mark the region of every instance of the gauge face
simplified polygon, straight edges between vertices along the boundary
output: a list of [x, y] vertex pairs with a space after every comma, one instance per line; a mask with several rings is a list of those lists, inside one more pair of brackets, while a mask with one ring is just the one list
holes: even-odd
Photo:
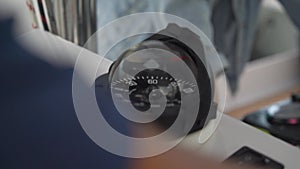
[[109, 73], [109, 79], [111, 94], [116, 110], [125, 118], [135, 123], [149, 124], [153, 122], [160, 124], [166, 129], [170, 127], [178, 133], [185, 133], [203, 127], [210, 109], [211, 101], [211, 88], [209, 76], [204, 64], [198, 56], [178, 41], [169, 37], [161, 36], [156, 36], [145, 41], [136, 47], [125, 52], [114, 63], [111, 67]]
[[[121, 98], [119, 99], [124, 99], [123, 102], [131, 103], [138, 111], [144, 112], [148, 111], [151, 107], [155, 108], [159, 108], [166, 107], [166, 110], [171, 109], [179, 109], [181, 104], [181, 93], [186, 94], [192, 94], [195, 90], [196, 85], [190, 82], [185, 81], [180, 79], [176, 79], [166, 72], [162, 70], [158, 69], [146, 69], [136, 74], [133, 78], [130, 78], [117, 80], [112, 83], [112, 89], [115, 96]], [[129, 95], [129, 100], [126, 100], [126, 95]]]
[[[152, 107], [150, 106], [157, 107], [163, 106], [159, 103], [165, 96], [167, 100], [166, 104], [166, 108], [170, 108], [180, 106], [181, 100], [180, 90], [177, 83], [173, 77], [167, 73], [161, 70], [157, 69], [147, 69], [140, 72], [133, 78], [136, 80], [132, 80], [132, 84], [129, 88], [130, 95], [129, 96], [130, 100], [134, 107], [140, 111], [146, 111]], [[154, 102], [151, 106], [150, 99]]]
[[117, 79], [111, 83], [111, 87], [112, 93], [115, 100], [119, 105], [126, 105], [131, 104], [138, 112], [146, 115], [153, 116], [157, 117], [158, 122], [166, 127], [170, 126], [176, 119], [178, 115], [181, 108], [182, 97], [186, 95], [192, 95], [197, 91], [196, 87], [198, 87], [194, 83], [175, 78], [168, 73], [162, 70], [158, 69], [146, 69], [141, 71], [134, 76], [130, 78], [121, 79]]

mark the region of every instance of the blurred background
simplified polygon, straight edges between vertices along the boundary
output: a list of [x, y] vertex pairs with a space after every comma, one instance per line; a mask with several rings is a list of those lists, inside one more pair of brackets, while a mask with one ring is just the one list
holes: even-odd
[[[32, 54], [50, 63], [61, 64], [65, 66], [73, 67], [81, 48], [95, 32], [106, 24], [120, 17], [141, 12], [162, 12], [172, 14], [188, 20], [202, 30], [213, 43], [222, 59], [224, 65], [225, 73], [218, 77], [215, 85], [217, 91], [226, 91], [227, 95], [225, 107], [225, 113], [239, 120], [243, 121], [294, 145], [299, 147], [300, 143], [299, 127], [300, 121], [300, 56], [299, 52], [300, 44], [299, 28], [300, 24], [300, 0], [190, 0], [76, 0], [0, 0], [0, 20], [11, 19], [12, 27], [8, 27], [19, 44]], [[118, 35], [118, 31], [128, 32], [142, 29], [151, 30], [157, 21], [142, 21], [136, 25], [112, 31], [113, 33], [100, 38], [108, 44], [95, 44], [86, 47], [96, 54], [99, 45], [108, 45], [112, 39]], [[230, 129], [231, 134], [239, 130], [230, 125], [232, 121], [223, 122], [224, 128]], [[265, 146], [268, 142], [263, 135], [258, 135], [267, 141], [259, 148], [271, 151], [272, 147]], [[2, 36], [2, 43], [10, 42], [10, 36]], [[247, 135], [248, 128], [241, 127], [240, 134]], [[73, 113], [72, 101], [69, 97], [70, 112]], [[228, 86], [220, 85], [227, 78]], [[2, 30], [5, 34], [7, 28], [3, 26]], [[93, 144], [90, 150], [96, 151]], [[139, 39], [134, 43], [138, 43], [144, 39]], [[235, 139], [234, 144], [241, 140]], [[62, 130], [58, 126], [56, 131]], [[282, 145], [282, 149], [289, 149]], [[61, 126], [66, 125], [62, 121]], [[297, 163], [292, 159], [293, 164]], [[74, 47], [69, 47], [70, 43]], [[67, 72], [69, 76], [72, 72]], [[30, 89], [35, 88], [30, 85]], [[78, 152], [82, 151], [79, 147]]]
[[[15, 20], [13, 29], [16, 36], [23, 35], [35, 29], [39, 29], [48, 31], [82, 47], [87, 40], [95, 31], [114, 19], [123, 16], [140, 12], [152, 12], [157, 11], [173, 14], [188, 20], [200, 28], [211, 40], [215, 45], [218, 51], [223, 58], [230, 87], [218, 86], [219, 90], [227, 90], [226, 112], [236, 117], [241, 118], [244, 114], [287, 97], [291, 93], [300, 89], [300, 64], [298, 51], [299, 45], [299, 1], [295, 0], [291, 0], [282, 2], [276, 0], [232, 1], [228, 0], [224, 1], [214, 0], [190, 0], [186, 2], [181, 0], [153, 1], [140, 1], [128, 0], [120, 2], [115, 0], [110, 1], [100, 0], [88, 0], [84, 1], [67, 0], [63, 1], [49, 0], [42, 1], [32, 0], [0, 0], [0, 17], [4, 18], [13, 16]], [[131, 28], [123, 28], [126, 30], [143, 28], [142, 24]], [[94, 46], [89, 49], [94, 49], [95, 53], [98, 47]], [[105, 38], [108, 39], [117, 35], [111, 35]]]

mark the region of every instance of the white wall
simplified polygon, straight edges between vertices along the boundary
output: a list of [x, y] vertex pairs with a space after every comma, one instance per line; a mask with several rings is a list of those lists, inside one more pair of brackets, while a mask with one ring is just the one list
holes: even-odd
[[240, 84], [238, 92], [233, 96], [231, 94], [228, 88], [227, 89], [221, 85], [217, 85], [219, 91], [227, 90], [227, 94], [225, 110], [226, 112], [252, 104], [253, 104], [265, 99], [268, 99], [281, 93], [300, 86], [300, 58], [297, 49], [289, 51], [283, 53], [277, 54], [248, 63], [242, 75], [240, 80]]
[[32, 21], [29, 10], [28, 9], [26, 5], [26, 0], [0, 0], [0, 18], [4, 18], [11, 17], [13, 16], [16, 20], [14, 27], [14, 31], [16, 35], [20, 35], [31, 31], [32, 29]]

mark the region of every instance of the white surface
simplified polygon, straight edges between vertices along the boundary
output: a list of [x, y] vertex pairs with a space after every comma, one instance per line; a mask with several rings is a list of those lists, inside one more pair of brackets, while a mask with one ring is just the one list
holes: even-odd
[[236, 95], [232, 96], [229, 91], [229, 89], [225, 89], [222, 85], [218, 85], [218, 90], [227, 90], [228, 95], [227, 97], [225, 111], [227, 112], [232, 110], [238, 108], [259, 102], [259, 101], [270, 98], [281, 93], [300, 86], [300, 56], [297, 50], [293, 50], [271, 56], [264, 58], [248, 63], [242, 75], [241, 76], [239, 89]]
[[214, 134], [209, 141], [204, 144], [199, 144], [197, 141], [199, 136], [199, 132], [194, 133], [188, 136], [182, 144], [181, 146], [186, 147], [192, 150], [197, 152], [206, 154], [215, 158], [217, 157], [220, 161], [223, 161], [235, 152], [244, 146], [247, 146], [281, 163], [285, 166], [285, 169], [295, 169], [299, 168], [300, 153], [300, 149], [290, 145], [272, 136], [266, 134], [256, 129], [226, 115], [224, 115], [219, 126], [217, 130]]
[[[299, 149], [275, 138], [247, 125], [226, 115], [223, 115], [219, 126], [216, 131], [206, 143], [202, 144], [199, 143], [199, 139], [200, 133], [198, 132], [189, 135], [181, 145], [187, 148], [191, 148], [191, 150], [213, 156], [213, 158], [218, 158], [221, 162], [243, 146], [247, 146], [259, 152], [264, 154], [273, 159], [282, 163], [286, 168], [284, 169], [294, 169], [299, 168], [300, 153]], [[60, 62], [61, 58], [65, 65], [66, 64], [73, 65], [81, 49], [81, 48], [53, 35], [38, 31], [34, 31], [35, 34], [21, 37], [23, 42], [30, 42], [31, 48], [33, 51], [40, 52], [40, 54], [46, 54], [47, 60], [52, 57], [52, 62]], [[87, 73], [91, 66], [96, 65], [95, 62], [99, 61], [100, 57], [95, 54], [86, 52], [87, 60], [94, 62], [90, 64], [89, 63], [81, 65], [81, 73], [88, 78], [92, 76]], [[45, 40], [49, 43], [39, 43], [41, 39]], [[56, 56], [53, 58], [53, 51], [55, 51]]]
[[26, 5], [26, 0], [0, 0], [0, 19], [2, 18], [6, 18], [13, 17], [15, 20], [14, 31], [16, 35], [20, 35], [32, 31], [32, 19], [29, 10]]
[[38, 30], [33, 30], [25, 34], [23, 34], [19, 36], [17, 36], [17, 42], [18, 40], [21, 44], [23, 46], [39, 57], [40, 57], [45, 60], [56, 65], [65, 65], [73, 67], [78, 56], [82, 48], [68, 41], [67, 41], [60, 37], [44, 31], [42, 30], [36, 29]]

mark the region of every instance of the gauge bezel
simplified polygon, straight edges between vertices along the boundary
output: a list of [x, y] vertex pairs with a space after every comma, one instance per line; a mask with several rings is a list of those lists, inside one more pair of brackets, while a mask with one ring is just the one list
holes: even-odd
[[[187, 29], [184, 29], [185, 34], [181, 33], [179, 35], [183, 35], [189, 37], [193, 37], [197, 36], [193, 42], [195, 44], [192, 46], [197, 46], [197, 55], [195, 51], [177, 38], [174, 38], [174, 32], [166, 33], [169, 27], [169, 26], [164, 30], [151, 36], [136, 46], [128, 50], [121, 55], [111, 66], [109, 70], [109, 81], [112, 82], [112, 77], [115, 71], [122, 61], [128, 56], [133, 53], [143, 49], [152, 48], [158, 48], [162, 49], [167, 50], [173, 53], [178, 52], [188, 57], [187, 58], [183, 58], [177, 55], [179, 59], [185, 62], [192, 71], [197, 82], [198, 89], [200, 97], [199, 108], [197, 118], [190, 132], [193, 132], [202, 129], [206, 124], [207, 119], [212, 105], [214, 93], [213, 87], [213, 77], [209, 76], [211, 71], [209, 67], [205, 62], [205, 54], [203, 45], [200, 38], [192, 32]], [[170, 36], [167, 35], [170, 34]]]

